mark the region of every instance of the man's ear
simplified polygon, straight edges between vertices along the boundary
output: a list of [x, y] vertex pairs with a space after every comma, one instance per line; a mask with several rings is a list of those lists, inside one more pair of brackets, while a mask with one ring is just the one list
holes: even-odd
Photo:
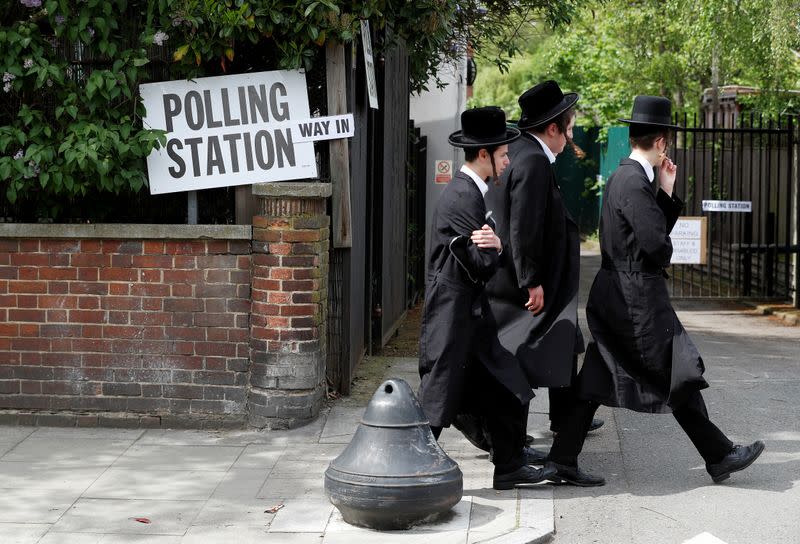
[[560, 130], [557, 123], [553, 122], [547, 126], [547, 127], [546, 131], [549, 137], [553, 138], [558, 136], [560, 134]]
[[478, 155], [479, 159], [484, 160], [488, 160], [490, 159], [490, 155], [487, 149], [483, 148], [482, 147], [479, 151]]

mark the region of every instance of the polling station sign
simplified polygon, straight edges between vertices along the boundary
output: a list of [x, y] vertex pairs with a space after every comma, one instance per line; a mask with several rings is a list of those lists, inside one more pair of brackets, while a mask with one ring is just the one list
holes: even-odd
[[245, 74], [143, 84], [140, 90], [147, 113], [143, 121], [146, 128], [166, 130], [167, 144], [152, 152], [147, 160], [151, 194], [156, 194], [293, 179], [314, 178], [317, 174], [313, 141], [347, 137], [354, 135], [353, 115], [310, 118], [305, 75], [302, 71], [272, 71]]

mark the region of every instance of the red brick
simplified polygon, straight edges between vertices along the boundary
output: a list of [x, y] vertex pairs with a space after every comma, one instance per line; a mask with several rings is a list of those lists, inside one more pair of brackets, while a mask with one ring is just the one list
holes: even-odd
[[66, 295], [38, 295], [38, 307], [44, 309], [74, 309], [78, 307], [78, 303], [79, 297]]
[[161, 297], [166, 297], [170, 295], [170, 286], [163, 284], [135, 284], [131, 286], [130, 294], [134, 296]]
[[112, 296], [108, 297], [104, 297], [101, 299], [101, 307], [106, 310], [140, 310], [142, 306], [142, 299], [138, 297], [123, 297]]
[[78, 308], [88, 310], [95, 309], [100, 309], [100, 297], [88, 296], [82, 296], [78, 298]]
[[206, 271], [206, 276], [205, 281], [211, 283], [228, 283], [230, 280], [230, 274], [228, 270], [224, 269], [213, 269]]
[[226, 284], [200, 284], [195, 287], [195, 296], [199, 298], [234, 298], [237, 294], [237, 286]]
[[203, 312], [205, 313], [198, 313], [195, 317], [195, 325], [199, 327], [230, 327], [234, 326], [234, 316], [231, 314], [218, 314]]
[[205, 299], [205, 312], [216, 313], [226, 313], [226, 299]]
[[103, 338], [104, 325], [83, 325], [81, 328], [81, 336], [85, 338]]
[[141, 281], [143, 282], [156, 283], [161, 281], [161, 270], [155, 269], [145, 269], [141, 271]]
[[267, 302], [271, 303], [280, 304], [287, 304], [291, 303], [291, 294], [289, 293], [274, 291], [268, 293]]
[[20, 390], [22, 394], [42, 394], [42, 381], [20, 381]]
[[274, 280], [257, 277], [254, 277], [252, 281], [252, 288], [254, 289], [268, 291], [281, 291], [281, 282], [277, 280]]
[[248, 328], [249, 326], [249, 314], [239, 314], [237, 315], [236, 316], [236, 327], [239, 328]]
[[130, 321], [131, 325], [152, 325], [163, 326], [172, 325], [172, 319], [169, 313], [155, 312], [130, 312]]
[[269, 270], [269, 278], [279, 280], [288, 279], [292, 279], [293, 275], [292, 270], [293, 269], [276, 267]]
[[97, 352], [104, 353], [109, 352], [112, 345], [110, 341], [102, 339], [94, 339], [76, 338], [72, 340], [73, 350], [77, 352]]
[[70, 254], [51, 254], [49, 257], [49, 266], [54, 267], [66, 267], [70, 266]]
[[66, 323], [68, 320], [68, 310], [47, 310], [47, 322], [56, 323]]
[[94, 353], [85, 353], [81, 355], [81, 367], [98, 367], [102, 365], [102, 354]]
[[291, 328], [311, 328], [317, 326], [316, 317], [292, 317], [291, 320]]
[[174, 297], [193, 297], [193, 286], [186, 284], [176, 284], [171, 286], [171, 295]]
[[315, 280], [288, 280], [283, 282], [283, 291], [312, 291], [318, 288], [318, 282]]
[[149, 311], [162, 311], [163, 305], [163, 298], [143, 298], [142, 301], [142, 309]]
[[193, 255], [204, 254], [206, 251], [206, 247], [205, 242], [199, 241], [190, 241], [170, 242], [165, 242], [165, 253], [169, 255]]
[[242, 256], [237, 258], [237, 268], [241, 270], [249, 270], [252, 265], [252, 260], [251, 256]]
[[168, 340], [189, 340], [200, 341], [205, 340], [205, 329], [198, 327], [165, 327], [165, 335]]
[[292, 251], [292, 247], [291, 244], [283, 243], [271, 243], [269, 246], [269, 253], [275, 255], [290, 255]]
[[288, 328], [290, 325], [290, 321], [288, 317], [268, 316], [267, 319], [267, 326], [277, 328]]
[[85, 294], [104, 295], [108, 294], [108, 284], [93, 282], [71, 282], [69, 285], [69, 292], [75, 294]]
[[281, 307], [281, 315], [290, 316], [312, 316], [316, 313], [317, 306], [312, 304], [307, 305], [289, 305]]
[[219, 371], [228, 370], [227, 366], [228, 367], [227, 363], [228, 359], [224, 358], [210, 357], [206, 357], [204, 367], [207, 370], [217, 370]]
[[36, 324], [21, 324], [20, 327], [19, 336], [28, 337], [38, 337], [40, 334], [40, 326]]
[[19, 308], [38, 308], [38, 297], [35, 295], [17, 295], [17, 302], [16, 306]]
[[50, 350], [50, 340], [45, 338], [18, 338], [12, 338], [11, 345], [12, 349], [18, 351], [23, 351], [46, 352]]
[[195, 298], [166, 298], [164, 301], [164, 311], [169, 312], [202, 312], [204, 309], [203, 301]]
[[107, 312], [100, 310], [71, 310], [69, 314], [70, 323], [103, 323], [107, 322]]
[[40, 251], [44, 253], [75, 253], [80, 251], [80, 242], [76, 240], [40, 240]]
[[30, 266], [44, 267], [48, 266], [50, 261], [49, 254], [43, 253], [15, 253], [10, 255], [10, 264], [15, 267]]
[[312, 340], [317, 338], [317, 333], [316, 329], [296, 330], [298, 329], [284, 329], [280, 331], [280, 341], [287, 341], [294, 340], [303, 341]]
[[126, 339], [141, 338], [143, 329], [142, 327], [123, 326], [113, 325], [107, 325], [103, 327], [103, 338], [115, 339], [118, 338]]
[[227, 342], [197, 342], [195, 345], [196, 354], [201, 355], [208, 355], [228, 357], [236, 357], [236, 351], [235, 346]]
[[56, 366], [61, 367], [65, 366], [76, 367], [80, 367], [82, 358], [80, 354], [74, 353], [67, 353], [61, 352], [59, 353], [44, 353], [42, 363], [46, 366]]
[[73, 347], [71, 338], [52, 338], [51, 341], [51, 350], [54, 352], [72, 352]]
[[0, 323], [0, 336], [7, 337], [14, 337], [19, 335], [19, 325], [15, 324], [7, 323]]
[[228, 329], [228, 341], [233, 342], [247, 342], [249, 335], [249, 329], [238, 328], [236, 329]]
[[268, 242], [281, 242], [281, 231], [277, 230], [263, 229], [254, 227], [252, 236], [254, 240]]
[[5, 308], [12, 307], [16, 306], [16, 302], [17, 296], [15, 295], [0, 295], [0, 306]]
[[304, 256], [292, 256], [285, 256], [281, 258], [282, 266], [293, 267], [315, 267], [319, 266], [319, 256], [312, 256], [308, 255]]
[[81, 253], [96, 253], [101, 251], [102, 247], [102, 242], [98, 240], [82, 240], [80, 243], [80, 249]]
[[32, 280], [39, 280], [39, 268], [22, 267], [18, 269], [18, 278], [16, 279], [29, 281]]
[[250, 301], [246, 299], [229, 299], [226, 303], [225, 311], [236, 313], [250, 313]]
[[9, 282], [9, 293], [23, 293], [42, 294], [47, 293], [47, 283], [42, 281], [29, 281], [13, 280]]
[[137, 269], [123, 268], [102, 268], [99, 272], [99, 279], [103, 281], [118, 282], [136, 282], [139, 278], [139, 272]]
[[212, 342], [226, 342], [228, 339], [227, 328], [217, 327], [211, 327], [206, 329], [206, 340]]
[[288, 230], [284, 231], [282, 237], [285, 242], [313, 242], [322, 240], [321, 231], [316, 229]]
[[45, 311], [41, 310], [17, 309], [8, 309], [8, 320], [12, 322], [45, 322]]
[[163, 282], [168, 283], [177, 284], [181, 283], [188, 284], [196, 284], [203, 281], [203, 272], [199, 270], [191, 270], [193, 269], [185, 270], [182, 269], [178, 270], [163, 270]]
[[39, 278], [43, 280], [73, 280], [77, 279], [77, 270], [74, 268], [43, 268], [39, 270]]
[[160, 255], [164, 254], [164, 242], [160, 241], [144, 241], [144, 245], [143, 250], [144, 254], [156, 254]]
[[92, 267], [96, 268], [103, 267], [108, 267], [111, 263], [111, 259], [109, 255], [97, 253], [78, 253], [70, 256], [70, 266], [75, 267]]
[[260, 254], [254, 254], [251, 258], [253, 266], [260, 267], [273, 267], [281, 265], [281, 261], [280, 257], [276, 255]]
[[17, 252], [19, 249], [19, 242], [16, 240], [0, 239], [0, 252]]
[[39, 252], [39, 240], [33, 239], [25, 239], [20, 241], [19, 250], [21, 252], [25, 252], [32, 253]]
[[109, 283], [109, 295], [120, 296], [130, 295], [130, 285], [123, 283]]
[[267, 340], [276, 340], [280, 339], [280, 334], [278, 330], [269, 328], [257, 327], [252, 327], [251, 334], [252, 338]]
[[133, 266], [133, 256], [129, 255], [115, 255], [111, 255], [111, 266], [117, 268], [129, 268]]
[[174, 259], [173, 269], [197, 269], [197, 258], [193, 256], [175, 256]]
[[76, 338], [82, 336], [82, 326], [75, 324], [45, 324], [40, 327], [41, 336], [47, 338]]
[[49, 281], [48, 284], [48, 293], [53, 294], [67, 294], [69, 291], [69, 282], [53, 281]]
[[80, 268], [78, 272], [78, 279], [82, 281], [94, 281], [94, 282], [98, 281], [99, 277], [98, 268]]
[[132, 257], [132, 261], [131, 266], [138, 268], [144, 268], [167, 269], [171, 268], [173, 260], [171, 256], [165, 255], [137, 255]]
[[0, 266], [0, 278], [5, 279], [18, 279], [18, 268], [9, 266]]

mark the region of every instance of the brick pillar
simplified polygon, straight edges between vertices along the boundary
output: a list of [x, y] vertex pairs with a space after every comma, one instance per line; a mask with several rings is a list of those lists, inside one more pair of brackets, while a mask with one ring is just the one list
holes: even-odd
[[253, 193], [260, 198], [260, 215], [253, 217], [252, 291], [251, 330], [251, 363], [248, 403], [250, 424], [257, 427], [280, 428], [295, 427], [308, 422], [318, 415], [325, 392], [327, 289], [329, 238], [329, 219], [326, 209], [327, 199], [331, 194], [331, 185], [327, 183], [294, 183], [280, 182], [253, 186]]

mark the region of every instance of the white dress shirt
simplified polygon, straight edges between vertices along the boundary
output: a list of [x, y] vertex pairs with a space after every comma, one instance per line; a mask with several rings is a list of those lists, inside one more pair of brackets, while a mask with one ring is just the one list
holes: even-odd
[[634, 149], [630, 154], [629, 158], [636, 161], [640, 163], [644, 169], [649, 181], [652, 182], [655, 176], [653, 165], [651, 165], [649, 161], [638, 150]]
[[557, 160], [555, 155], [543, 140], [539, 138], [536, 134], [530, 133], [541, 145], [550, 163], [552, 164]]

